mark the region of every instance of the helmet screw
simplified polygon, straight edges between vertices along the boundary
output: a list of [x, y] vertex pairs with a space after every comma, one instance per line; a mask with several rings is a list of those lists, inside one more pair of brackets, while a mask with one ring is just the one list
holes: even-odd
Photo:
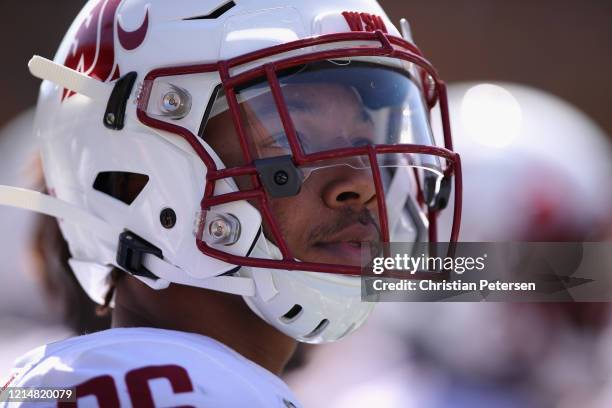
[[282, 170], [278, 170], [274, 175], [274, 180], [277, 185], [283, 185], [287, 183], [289, 179], [289, 175], [284, 171]]
[[161, 211], [160, 216], [160, 222], [163, 227], [167, 229], [170, 229], [174, 227], [176, 223], [176, 214], [174, 210], [170, 208], [165, 208]]
[[209, 233], [217, 239], [221, 239], [228, 236], [230, 232], [230, 227], [228, 223], [223, 219], [218, 218], [211, 222], [209, 226]]
[[187, 90], [171, 84], [161, 84], [165, 89], [160, 92], [162, 96], [159, 100], [159, 108], [161, 111], [161, 115], [173, 119], [182, 119], [188, 114], [191, 108], [191, 96]]
[[105, 119], [106, 124], [110, 125], [114, 125], [116, 119], [114, 114], [110, 112], [106, 114]]
[[182, 102], [181, 97], [178, 92], [174, 91], [170, 91], [165, 94], [162, 101], [163, 109], [167, 112], [171, 113], [177, 111], [181, 106]]

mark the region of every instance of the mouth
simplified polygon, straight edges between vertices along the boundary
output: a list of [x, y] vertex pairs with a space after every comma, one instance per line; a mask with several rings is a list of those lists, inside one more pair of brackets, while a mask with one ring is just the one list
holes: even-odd
[[380, 239], [377, 231], [374, 226], [353, 225], [330, 237], [322, 241], [316, 242], [313, 246], [317, 251], [320, 258], [319, 262], [336, 264], [361, 265], [363, 256], [372, 256], [372, 252], [377, 252], [377, 249], [380, 245]]

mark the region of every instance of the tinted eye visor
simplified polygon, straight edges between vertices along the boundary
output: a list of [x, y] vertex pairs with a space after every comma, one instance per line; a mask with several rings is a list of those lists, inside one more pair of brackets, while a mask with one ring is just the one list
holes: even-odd
[[[433, 146], [435, 142], [429, 123], [428, 110], [424, 98], [419, 76], [412, 75], [408, 68], [404, 69], [351, 59], [343, 61], [338, 60], [320, 61], [289, 68], [278, 73], [278, 86], [282, 95], [282, 102], [291, 118], [301, 153], [308, 154], [334, 149], [371, 145], [419, 144]], [[258, 78], [236, 88], [235, 94], [243, 116], [257, 117], [257, 124], [251, 117], [246, 125], [252, 131], [255, 126], [264, 127], [269, 138], [263, 138], [261, 134], [250, 134], [255, 157], [260, 158], [282, 155], [281, 149], [290, 154], [290, 142], [286, 135], [281, 116], [278, 112], [272, 89], [266, 78]], [[212, 118], [228, 110], [229, 106], [224, 94], [220, 92], [212, 108], [210, 116]]]

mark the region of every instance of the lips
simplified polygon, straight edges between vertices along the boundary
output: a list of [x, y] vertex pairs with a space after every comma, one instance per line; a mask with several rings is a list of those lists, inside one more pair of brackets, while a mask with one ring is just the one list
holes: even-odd
[[337, 264], [360, 265], [362, 260], [362, 244], [374, 244], [378, 245], [379, 237], [377, 230], [372, 224], [365, 226], [361, 224], [355, 224], [322, 241], [318, 242], [312, 246], [317, 250], [319, 258], [318, 262]]

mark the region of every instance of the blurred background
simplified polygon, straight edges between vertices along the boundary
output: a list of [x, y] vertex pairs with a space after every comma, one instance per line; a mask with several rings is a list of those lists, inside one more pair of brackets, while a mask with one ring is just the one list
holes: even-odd
[[[608, 0], [545, 0], [523, 1], [479, 0], [384, 0], [380, 2], [395, 22], [405, 16], [411, 24], [415, 41], [448, 83], [455, 142], [465, 164], [466, 194], [463, 240], [482, 241], [534, 240], [538, 241], [605, 240], [611, 237], [612, 176], [610, 143], [612, 132], [612, 3]], [[446, 304], [382, 304], [362, 330], [339, 344], [301, 348], [286, 379], [306, 407], [612, 407], [612, 334], [607, 304]], [[94, 317], [94, 310], [59, 264], [54, 266], [52, 275], [40, 273], [45, 251], [58, 243], [51, 227], [38, 228], [40, 219], [23, 211], [1, 208], [0, 257], [0, 379], [4, 376], [16, 357], [37, 345], [105, 327], [109, 320]], [[39, 82], [28, 74], [26, 63], [33, 54], [52, 57], [62, 37], [84, 2], [75, 0], [50, 1], [34, 0], [24, 3], [4, 1], [0, 21], [3, 54], [0, 81], [0, 183], [39, 189], [34, 140], [30, 128]]]
[[[608, 134], [612, 134], [612, 116], [609, 111], [612, 100], [612, 83], [609, 79], [612, 66], [612, 54], [610, 50], [612, 3], [606, 0], [536, 0], [532, 1], [472, 0], [381, 0], [381, 4], [396, 23], [403, 16], [409, 20], [413, 28], [415, 40], [447, 82], [474, 80], [504, 80], [538, 87], [573, 103], [598, 123]], [[0, 125], [4, 124], [35, 102], [39, 81], [30, 76], [25, 65], [34, 52], [47, 57], [53, 56], [64, 33], [84, 2], [77, 0], [64, 0], [57, 2], [30, 0], [25, 4], [3, 1], [3, 12], [0, 18], [0, 33], [3, 39], [3, 61], [0, 88], [4, 97], [1, 102]]]

